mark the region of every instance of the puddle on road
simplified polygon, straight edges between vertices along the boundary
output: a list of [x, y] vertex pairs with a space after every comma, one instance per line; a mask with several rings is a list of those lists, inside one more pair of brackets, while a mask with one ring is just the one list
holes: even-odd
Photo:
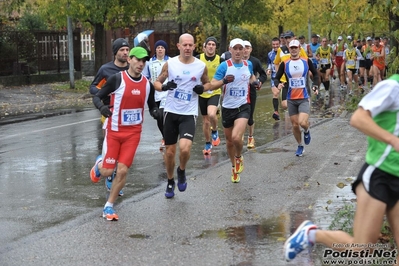
[[[282, 212], [278, 216], [262, 220], [257, 224], [248, 225], [212, 230], [206, 230], [200, 233], [196, 238], [201, 239], [220, 239], [225, 241], [230, 245], [232, 249], [237, 250], [236, 261], [241, 261], [236, 265], [256, 265], [256, 263], [265, 259], [274, 260], [276, 258], [281, 265], [294, 265], [287, 263], [282, 260], [282, 246], [288, 236], [292, 234], [301, 223], [305, 220], [311, 220], [317, 224], [319, 228], [328, 229], [334, 218], [335, 213], [339, 210], [346, 204], [353, 203], [355, 196], [351, 190], [351, 182], [356, 179], [353, 177], [349, 178], [338, 178], [343, 185], [335, 186], [324, 196], [318, 200], [306, 210], [293, 212]], [[313, 252], [309, 253], [305, 251], [300, 254], [295, 261], [295, 265], [314, 265], [320, 262], [322, 251], [316, 248]], [[319, 244], [317, 247], [323, 248]]]
[[136, 239], [148, 239], [152, 237], [150, 235], [140, 234], [133, 234], [128, 236], [131, 238]]

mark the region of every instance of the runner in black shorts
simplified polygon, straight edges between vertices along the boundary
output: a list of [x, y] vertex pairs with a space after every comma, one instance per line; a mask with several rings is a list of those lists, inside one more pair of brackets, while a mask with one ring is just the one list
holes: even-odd
[[178, 114], [165, 112], [164, 117], [164, 133], [165, 145], [169, 145], [177, 143], [178, 137], [187, 139], [193, 141], [195, 133], [196, 122], [197, 116], [193, 115], [180, 115]]
[[251, 112], [251, 108], [250, 104], [245, 104], [241, 106], [241, 107], [233, 109], [226, 108], [222, 107], [222, 116], [223, 118], [222, 123], [224, 128], [230, 128], [234, 126], [234, 121], [239, 118], [244, 118], [249, 119]]

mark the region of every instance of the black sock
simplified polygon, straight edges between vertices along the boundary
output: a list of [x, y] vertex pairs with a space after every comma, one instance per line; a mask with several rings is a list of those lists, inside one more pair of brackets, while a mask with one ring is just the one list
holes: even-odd
[[174, 179], [168, 179], [168, 184], [174, 185], [173, 184], [175, 183]]
[[211, 144], [211, 142], [206, 142], [206, 144]]
[[274, 111], [278, 111], [279, 102], [278, 98], [273, 98], [272, 102], [273, 100], [273, 105]]
[[212, 130], [212, 132], [211, 130], [212, 134], [216, 134], [217, 130]]
[[330, 81], [327, 81], [323, 82], [323, 84], [325, 88], [326, 91], [328, 91], [330, 86]]

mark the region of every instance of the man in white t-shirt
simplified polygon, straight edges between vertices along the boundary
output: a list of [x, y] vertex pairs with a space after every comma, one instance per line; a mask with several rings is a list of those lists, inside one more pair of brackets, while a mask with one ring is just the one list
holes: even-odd
[[[177, 47], [181, 53], [178, 56], [171, 58], [164, 64], [161, 72], [154, 84], [156, 91], [168, 91], [164, 111], [164, 136], [166, 152], [165, 153], [165, 162], [168, 180], [165, 196], [165, 198], [174, 198], [175, 183], [173, 174], [175, 165], [176, 144], [179, 137], [179, 165], [177, 168], [178, 189], [182, 192], [186, 190], [187, 185], [185, 169], [188, 161], [190, 157], [190, 153], [195, 133], [196, 120], [198, 115], [198, 96], [211, 88], [207, 69], [205, 63], [193, 56], [195, 45], [193, 36], [187, 33], [180, 35]], [[167, 78], [167, 83], [163, 84]]]

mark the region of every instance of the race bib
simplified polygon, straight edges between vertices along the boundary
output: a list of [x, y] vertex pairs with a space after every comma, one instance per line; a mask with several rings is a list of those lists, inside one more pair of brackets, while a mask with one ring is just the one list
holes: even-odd
[[366, 55], [366, 59], [370, 59], [371, 57], [371, 53], [369, 53]]
[[328, 59], [326, 58], [322, 58], [321, 60], [321, 64], [328, 64]]
[[208, 90], [207, 92], [208, 94], [212, 94], [213, 92], [213, 90]]
[[174, 94], [174, 98], [175, 98], [181, 101], [188, 103], [190, 102], [192, 95], [193, 94], [180, 90], [175, 90]]
[[121, 112], [121, 120], [122, 118], [121, 125], [123, 125], [128, 126], [141, 124], [142, 122], [142, 108], [137, 108], [139, 109], [122, 109]]
[[304, 77], [300, 77], [302, 78], [290, 78], [289, 80], [289, 84], [291, 88], [305, 88], [306, 84], [306, 81]]
[[355, 65], [355, 64], [354, 60], [348, 60], [347, 63], [347, 65], [351, 66]]
[[245, 95], [245, 90], [241, 88], [231, 88], [230, 91], [230, 96], [235, 97], [244, 97]]
[[160, 107], [158, 108], [164, 108], [166, 104], [166, 98], [163, 98], [160, 103]]

